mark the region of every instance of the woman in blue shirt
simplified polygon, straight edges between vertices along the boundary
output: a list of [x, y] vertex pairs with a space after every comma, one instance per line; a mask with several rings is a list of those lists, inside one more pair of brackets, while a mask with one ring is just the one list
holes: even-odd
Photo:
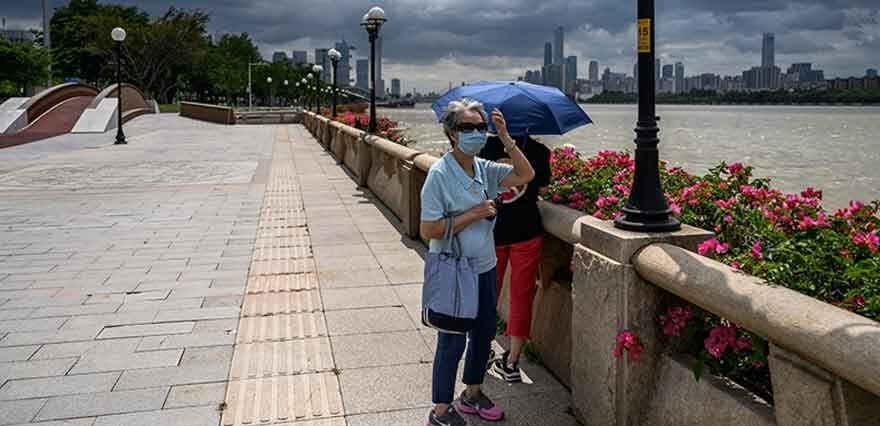
[[[468, 99], [450, 102], [442, 121], [444, 131], [453, 148], [431, 167], [421, 193], [421, 235], [430, 241], [430, 251], [437, 252], [441, 248], [446, 220], [454, 220], [454, 231], [461, 243], [462, 251], [478, 274], [479, 306], [475, 327], [467, 336], [468, 341], [463, 380], [467, 387], [453, 406], [455, 380], [458, 364], [465, 350], [466, 337], [461, 335], [439, 332], [433, 369], [432, 388], [432, 399], [435, 405], [429, 415], [429, 426], [466, 426], [466, 422], [458, 413], [475, 414], [488, 421], [500, 421], [505, 414], [481, 390], [491, 344], [496, 330], [495, 283], [495, 250], [493, 237], [494, 217], [497, 213], [493, 200], [502, 189], [526, 184], [533, 179], [535, 171], [508, 133], [503, 115], [497, 108], [492, 113], [493, 123], [499, 137], [510, 156], [512, 165], [496, 163], [475, 156], [486, 145], [488, 125], [486, 113], [481, 103]], [[451, 219], [446, 219], [445, 215], [457, 215]]]

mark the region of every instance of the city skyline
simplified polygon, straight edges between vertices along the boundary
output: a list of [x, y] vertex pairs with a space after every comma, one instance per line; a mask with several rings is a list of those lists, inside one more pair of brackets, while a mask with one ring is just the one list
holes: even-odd
[[[513, 79], [543, 64], [543, 43], [553, 40], [554, 29], [565, 27], [564, 56], [578, 56], [581, 79], [589, 60], [598, 60], [602, 69], [629, 70], [634, 62], [635, 4], [606, 1], [575, 1], [549, 0], [536, 9], [529, 1], [509, 1], [493, 6], [436, 0], [427, 9], [400, 3], [382, 4], [390, 19], [381, 32], [385, 39], [383, 73], [404, 79], [422, 90], [443, 90], [449, 80]], [[815, 0], [780, 0], [734, 4], [719, 1], [673, 0], [657, 7], [657, 51], [662, 63], [685, 62], [689, 74], [713, 73], [730, 76], [761, 64], [762, 33], [775, 33], [775, 64], [783, 69], [794, 63], [809, 62], [826, 72], [826, 78], [864, 75], [866, 69], [880, 67], [880, 11], [875, 0], [838, 0], [821, 4]], [[213, 17], [209, 29], [213, 32], [248, 32], [268, 60], [276, 50], [287, 52], [330, 48], [343, 39], [360, 48], [351, 60], [367, 57], [366, 33], [356, 24], [372, 3], [344, 0], [333, 6], [333, 13], [327, 13], [326, 3], [315, 1], [286, 1], [276, 2], [229, 0], [220, 7], [208, 0], [152, 1], [147, 4], [132, 0], [122, 0], [114, 3], [137, 5], [156, 16], [170, 6], [208, 9]], [[7, 28], [40, 27], [40, 5], [21, 2], [4, 7], [0, 13], [7, 18]], [[65, 2], [50, 0], [51, 7]]]

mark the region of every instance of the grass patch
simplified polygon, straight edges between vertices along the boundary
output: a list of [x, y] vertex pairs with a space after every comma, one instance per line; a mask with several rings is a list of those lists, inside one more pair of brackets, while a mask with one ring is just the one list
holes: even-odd
[[159, 107], [160, 113], [179, 113], [180, 111], [180, 105], [179, 103], [176, 103], [172, 104], [160, 104]]

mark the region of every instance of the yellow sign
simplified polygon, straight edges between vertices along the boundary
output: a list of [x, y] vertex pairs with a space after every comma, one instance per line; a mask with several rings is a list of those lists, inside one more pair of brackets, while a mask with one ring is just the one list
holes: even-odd
[[638, 38], [637, 36], [638, 44], [638, 53], [651, 53], [651, 19], [639, 19], [638, 22]]

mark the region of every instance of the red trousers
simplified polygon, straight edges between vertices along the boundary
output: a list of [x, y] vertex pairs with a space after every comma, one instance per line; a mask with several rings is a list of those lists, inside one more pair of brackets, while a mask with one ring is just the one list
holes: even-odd
[[537, 274], [543, 247], [543, 236], [539, 236], [530, 240], [509, 245], [496, 246], [497, 267], [496, 286], [496, 298], [500, 296], [503, 286], [506, 269], [509, 261], [511, 267], [509, 307], [506, 335], [528, 339], [530, 335], [533, 302], [537, 290], [536, 286]]

